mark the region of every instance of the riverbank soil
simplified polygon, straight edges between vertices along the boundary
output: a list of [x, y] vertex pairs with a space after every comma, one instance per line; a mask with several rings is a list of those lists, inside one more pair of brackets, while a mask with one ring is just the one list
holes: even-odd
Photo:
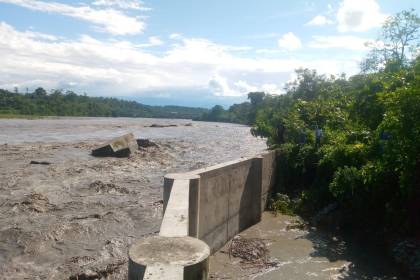
[[258, 238], [265, 242], [269, 251], [269, 258], [266, 265], [245, 263], [240, 259], [230, 256], [230, 242], [210, 258], [210, 279], [248, 279], [271, 280], [287, 279], [291, 280], [318, 279], [365, 280], [392, 280], [402, 279], [392, 267], [392, 265], [385, 257], [351, 241], [327, 232], [322, 232], [304, 225], [299, 217], [278, 214], [276, 216], [269, 212], [264, 212], [261, 223], [253, 226], [240, 234], [241, 238]]

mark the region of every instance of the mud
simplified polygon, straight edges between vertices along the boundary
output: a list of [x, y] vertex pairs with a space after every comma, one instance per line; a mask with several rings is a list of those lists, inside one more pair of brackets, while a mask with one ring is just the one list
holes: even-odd
[[266, 280], [288, 279], [293, 280], [322, 280], [326, 279], [335, 280], [404, 280], [390, 260], [378, 252], [356, 241], [350, 236], [345, 237], [306, 226], [302, 219], [296, 216], [276, 215], [264, 211], [261, 222], [240, 233], [242, 240], [261, 240], [266, 244], [267, 254], [265, 262], [271, 265], [258, 265], [259, 262], [244, 262], [242, 258], [236, 257], [229, 253], [230, 242], [210, 258], [210, 279], [230, 279], [243, 280], [247, 279]]
[[[194, 123], [190, 126], [185, 126], [186, 121], [165, 120], [160, 123], [178, 125], [164, 128], [150, 128], [150, 123], [159, 123], [160, 120], [79, 118], [75, 119], [19, 120], [0, 120], [0, 279], [126, 279], [127, 267], [127, 251], [131, 243], [139, 238], [157, 233], [160, 227], [162, 208], [162, 192], [163, 174], [186, 171], [244, 156], [254, 155], [265, 148], [264, 141], [251, 137], [248, 127], [224, 124]], [[132, 131], [139, 138], [148, 138], [158, 145], [138, 150], [128, 158], [95, 158], [89, 155], [92, 148], [114, 137]], [[49, 162], [49, 165], [30, 164], [31, 161]]]

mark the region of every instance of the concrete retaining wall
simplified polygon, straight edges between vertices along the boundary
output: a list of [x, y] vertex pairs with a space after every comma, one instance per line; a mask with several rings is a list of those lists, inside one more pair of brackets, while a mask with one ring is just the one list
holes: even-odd
[[[187, 236], [194, 237], [203, 241], [207, 244], [211, 252], [216, 251], [237, 234], [260, 221], [271, 189], [275, 181], [276, 151], [269, 151], [252, 158], [245, 158], [181, 174], [169, 174], [165, 176], [164, 185], [164, 214], [159, 236], [170, 238]], [[180, 273], [177, 279], [189, 279], [185, 273]], [[206, 267], [207, 260], [202, 261], [201, 267]], [[130, 276], [130, 279], [142, 279], [134, 276]], [[159, 278], [146, 278], [150, 280]], [[185, 271], [181, 266], [180, 271]], [[161, 263], [156, 266], [162, 267]]]
[[197, 218], [197, 233], [196, 237], [206, 242], [210, 247], [212, 252], [220, 248], [235, 235], [244, 229], [258, 222], [261, 216], [261, 199], [255, 199], [261, 197], [261, 186], [262, 182], [261, 171], [261, 158], [251, 158], [230, 162], [204, 169], [194, 171], [195, 174], [200, 176], [200, 183], [198, 199]]

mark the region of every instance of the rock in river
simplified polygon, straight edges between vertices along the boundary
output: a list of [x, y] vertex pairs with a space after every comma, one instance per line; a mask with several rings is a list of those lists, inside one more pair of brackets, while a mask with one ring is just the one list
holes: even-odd
[[127, 157], [133, 152], [139, 148], [133, 134], [129, 132], [129, 134], [124, 135], [114, 139], [108, 142], [93, 150], [92, 151], [92, 155], [98, 157]]
[[153, 142], [148, 139], [138, 139], [136, 140], [138, 145], [138, 146], [143, 148], [152, 147], [157, 147], [157, 144]]

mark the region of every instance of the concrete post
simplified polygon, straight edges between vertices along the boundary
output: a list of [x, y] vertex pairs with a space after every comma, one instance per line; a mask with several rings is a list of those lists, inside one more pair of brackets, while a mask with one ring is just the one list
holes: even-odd
[[141, 280], [145, 279], [156, 280], [163, 280], [167, 279], [176, 280], [186, 280], [190, 279], [199, 280], [207, 280], [208, 272], [210, 249], [204, 242], [198, 239], [186, 236], [184, 237], [170, 237], [154, 236], [140, 240], [131, 247], [129, 251], [129, 265], [128, 280]]

